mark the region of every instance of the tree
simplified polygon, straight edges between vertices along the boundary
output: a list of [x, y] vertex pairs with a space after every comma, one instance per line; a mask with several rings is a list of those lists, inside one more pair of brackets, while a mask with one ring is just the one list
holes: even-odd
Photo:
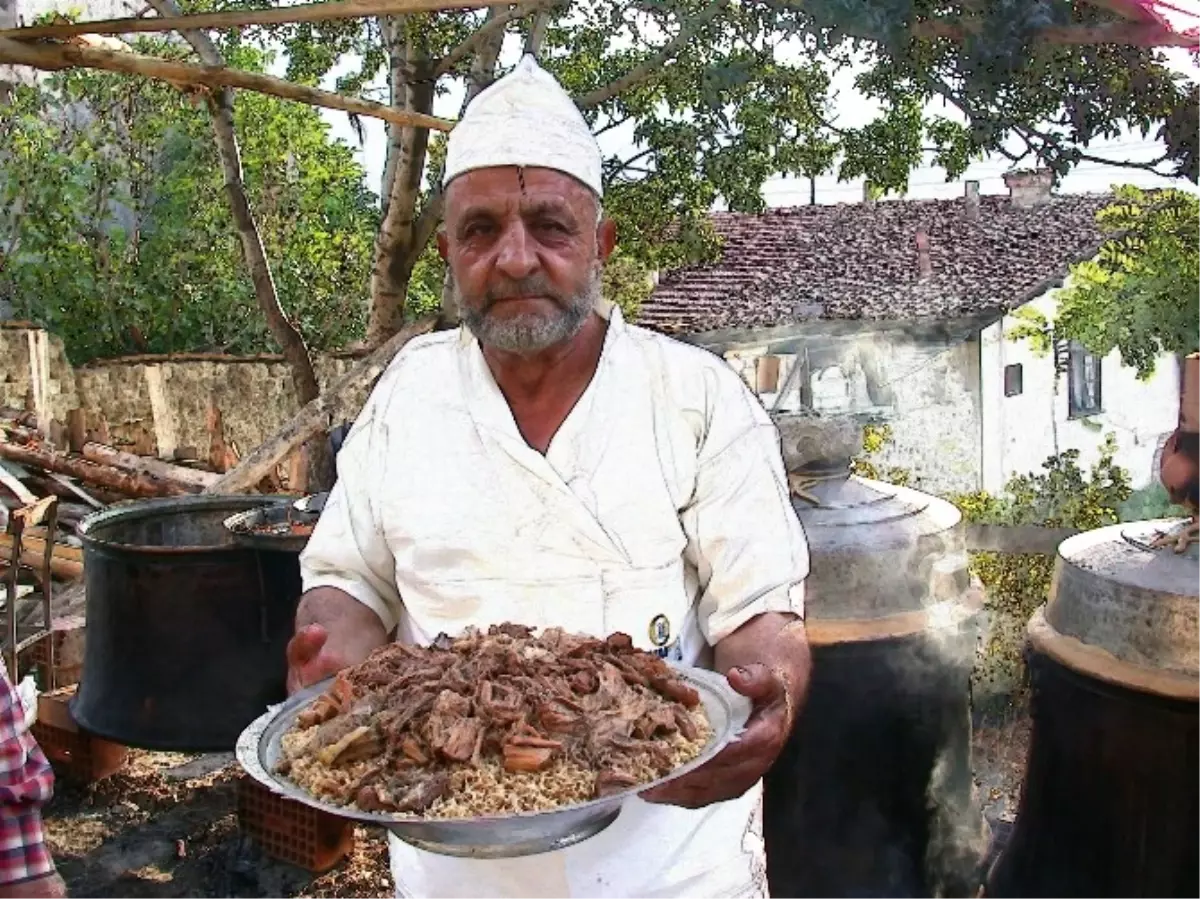
[[1200, 316], [1197, 286], [1200, 281], [1200, 198], [1178, 190], [1146, 191], [1127, 185], [1115, 191], [1115, 203], [1098, 212], [1097, 220], [1106, 238], [1096, 257], [1073, 266], [1069, 285], [1059, 292], [1053, 321], [1034, 309], [1018, 310], [1019, 325], [1010, 335], [1015, 339], [1029, 339], [1035, 349], [1045, 354], [1059, 341], [1075, 340], [1100, 357], [1119, 349], [1123, 363], [1135, 368], [1142, 379], [1154, 374], [1156, 361], [1164, 353], [1185, 354], [1196, 351], [1200, 344], [1197, 326]]
[[[74, 362], [130, 353], [205, 350], [244, 353], [270, 351], [275, 344], [254, 304], [254, 289], [241, 257], [206, 108], [168, 85], [107, 74], [76, 71], [53, 77], [44, 88], [19, 87], [0, 115], [0, 245], [7, 248], [0, 270], [0, 296], [8, 296], [18, 316], [39, 322], [61, 335]], [[256, 94], [242, 93], [235, 108], [235, 126], [241, 132], [244, 176], [280, 299], [308, 345], [328, 350], [363, 334], [365, 289], [379, 216], [350, 148], [331, 139], [317, 111]], [[259, 52], [243, 47], [236, 63], [255, 70], [268, 62]], [[144, 41], [138, 47], [162, 56], [180, 52], [161, 41]]]
[[[930, 150], [952, 179], [982, 152], [999, 151], [1018, 161], [1029, 155], [1061, 174], [1085, 158], [1087, 142], [1125, 127], [1168, 129], [1168, 160], [1194, 179], [1187, 118], [1188, 91], [1155, 51], [1137, 45], [1069, 46], [1046, 42], [1041, 27], [1112, 29], [1121, 23], [1105, 10], [1054, 0], [1011, 0], [983, 5], [912, 0], [759, 0], [598, 0], [552, 5], [535, 2], [510, 8], [246, 29], [225, 42], [282, 41], [292, 78], [313, 84], [350, 59], [356, 67], [338, 81], [337, 90], [369, 97], [380, 78], [392, 104], [425, 114], [454, 83], [466, 86], [468, 96], [499, 75], [503, 39], [532, 48], [575, 97], [600, 139], [620, 128], [632, 133], [633, 149], [606, 160], [607, 210], [620, 224], [624, 259], [646, 273], [712, 257], [717, 245], [706, 215], [717, 201], [742, 212], [762, 209], [761, 184], [776, 174], [814, 177], [839, 162], [842, 178], [865, 176], [880, 190], [900, 191]], [[383, 220], [375, 251], [368, 341], [379, 342], [436, 289], [436, 263], [426, 253], [442, 212], [438, 178], [443, 141], [422, 130], [391, 126], [382, 192]], [[861, 128], [841, 129], [828, 116], [830, 77], [857, 55], [869, 60], [857, 86], [884, 107], [879, 119]], [[928, 102], [939, 97], [958, 108], [965, 123], [925, 113]], [[779, 51], [785, 45], [803, 50], [788, 63]], [[1011, 150], [1013, 139], [1025, 142], [1024, 151]]]
[[[999, 496], [982, 491], [948, 497], [962, 511], [964, 521], [983, 524], [1024, 525], [1091, 530], [1119, 522], [1119, 510], [1132, 494], [1128, 473], [1115, 463], [1116, 441], [1110, 433], [1101, 444], [1099, 457], [1087, 472], [1079, 467], [1079, 451], [1072, 449], [1046, 459], [1040, 472], [1012, 476]], [[1048, 599], [1055, 559], [1049, 554], [972, 553], [971, 568], [987, 589], [987, 608], [991, 616], [987, 641], [974, 676], [977, 691], [1007, 694], [1024, 680], [1025, 627], [1034, 611]]]
[[[288, 57], [288, 77], [311, 85], [350, 62], [336, 89], [367, 98], [382, 78], [390, 106], [428, 115], [437, 96], [460, 84], [469, 98], [503, 71], [501, 49], [523, 45], [560, 76], [600, 137], [624, 129], [632, 134], [633, 147], [606, 160], [607, 207], [622, 229], [624, 259], [647, 273], [712, 256], [717, 244], [706, 214], [718, 200], [736, 211], [760, 210], [762, 183], [775, 174], [815, 177], [837, 160], [841, 178], [865, 176], [876, 191], [904, 191], [910, 171], [930, 155], [954, 178], [982, 152], [1001, 152], [1016, 163], [1031, 157], [1061, 175], [1078, 162], [1096, 158], [1084, 150], [1092, 140], [1130, 127], [1160, 133], [1169, 147], [1162, 160], [1137, 165], [1197, 178], [1195, 90], [1165, 68], [1162, 55], [1149, 47], [1162, 33], [1119, 17], [1107, 0], [958, 0], [582, 0], [574, 3], [533, 0], [506, 8], [249, 27], [222, 36], [219, 49], [227, 54], [250, 42], [281, 43]], [[435, 279], [437, 264], [426, 252], [442, 213], [438, 176], [444, 143], [424, 129], [389, 124], [379, 228], [372, 267], [368, 342], [379, 343], [410, 313], [410, 288], [415, 274]], [[840, 128], [828, 115], [831, 74], [863, 58], [868, 62], [856, 85], [883, 108], [878, 119], [860, 128]], [[187, 11], [243, 5], [247, 0], [192, 0]], [[926, 112], [936, 98], [956, 108], [958, 120]], [[431, 284], [421, 280], [411, 299], [424, 303]]]

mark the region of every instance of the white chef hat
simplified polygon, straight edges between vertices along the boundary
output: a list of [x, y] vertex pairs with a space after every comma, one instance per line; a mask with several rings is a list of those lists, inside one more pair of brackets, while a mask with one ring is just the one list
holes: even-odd
[[491, 85], [475, 97], [449, 135], [443, 186], [459, 175], [476, 169], [505, 166], [550, 168], [571, 175], [602, 197], [602, 157], [596, 140], [576, 105], [554, 77], [539, 66], [533, 56], [525, 55], [513, 71]]

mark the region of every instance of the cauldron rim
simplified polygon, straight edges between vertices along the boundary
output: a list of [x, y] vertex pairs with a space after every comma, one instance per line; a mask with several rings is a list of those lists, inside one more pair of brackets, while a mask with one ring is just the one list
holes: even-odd
[[77, 532], [85, 550], [130, 552], [142, 554], [168, 556], [237, 552], [246, 550], [232, 541], [212, 544], [178, 545], [162, 545], [126, 542], [104, 538], [96, 533], [112, 525], [125, 524], [136, 520], [175, 514], [182, 510], [195, 511], [226, 511], [230, 514], [255, 508], [289, 502], [295, 498], [273, 495], [189, 495], [135, 500], [115, 505], [95, 512], [82, 519]]

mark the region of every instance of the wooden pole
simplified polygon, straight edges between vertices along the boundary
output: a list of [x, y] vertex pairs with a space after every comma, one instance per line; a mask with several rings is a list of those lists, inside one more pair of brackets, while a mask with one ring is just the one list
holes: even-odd
[[199, 65], [165, 60], [141, 54], [90, 48], [73, 45], [29, 44], [0, 36], [0, 63], [11, 63], [51, 71], [69, 68], [86, 68], [120, 72], [166, 81], [173, 84], [207, 88], [230, 87], [245, 89], [319, 107], [339, 110], [382, 119], [401, 126], [448, 131], [454, 126], [450, 121], [297, 84], [275, 77], [217, 66]]
[[123, 18], [74, 23], [63, 23], [0, 29], [0, 37], [21, 41], [49, 39], [60, 40], [83, 35], [121, 34], [183, 30], [233, 28], [254, 25], [284, 24], [438, 11], [467, 10], [509, 5], [513, 0], [342, 0], [342, 2], [324, 2], [264, 9], [254, 9], [184, 15], [167, 20], [161, 17]]
[[101, 486], [130, 497], [152, 497], [182, 495], [192, 492], [172, 483], [160, 481], [144, 474], [129, 473], [81, 459], [41, 449], [0, 442], [0, 456], [30, 467], [71, 476], [90, 484]]
[[336, 409], [340, 397], [353, 390], [365, 387], [378, 377], [408, 341], [431, 330], [436, 322], [436, 316], [430, 316], [407, 326], [355, 365], [317, 398], [306, 405], [284, 426], [204, 492], [214, 494], [230, 494], [248, 491], [274, 471], [276, 467], [290, 452], [316, 434], [329, 428], [331, 416]]

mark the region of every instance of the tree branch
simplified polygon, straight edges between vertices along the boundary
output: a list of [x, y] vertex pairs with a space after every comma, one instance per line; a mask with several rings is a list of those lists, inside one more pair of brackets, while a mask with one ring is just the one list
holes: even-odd
[[729, 6], [730, 0], [715, 0], [695, 17], [682, 23], [676, 36], [651, 57], [608, 85], [591, 92], [577, 99], [577, 105], [584, 111], [599, 105], [644, 81], [652, 76], [692, 41], [700, 32]]
[[448, 131], [454, 123], [428, 115], [421, 115], [375, 103], [297, 84], [271, 76], [231, 69], [224, 66], [199, 65], [170, 61], [140, 54], [103, 50], [72, 45], [28, 44], [0, 37], [0, 61], [46, 70], [85, 68], [121, 72], [166, 81], [175, 85], [200, 86], [215, 90], [224, 87], [237, 87], [319, 107], [340, 110], [373, 117], [405, 126]]
[[[1051, 26], [1037, 31], [1035, 40], [1039, 43], [1057, 45], [1097, 45], [1104, 44], [1149, 47], [1196, 47], [1200, 41], [1196, 37], [1174, 32], [1158, 24], [1139, 24], [1124, 22], [1119, 23], [1079, 26]], [[911, 34], [921, 38], [944, 38], [955, 41], [962, 41], [970, 34], [978, 34], [982, 28], [982, 23], [968, 20], [939, 18], [922, 20], [913, 24]]]
[[531, 25], [523, 50], [524, 54], [533, 56], [535, 59], [539, 57], [541, 46], [544, 40], [548, 27], [550, 14], [548, 8], [538, 11]]
[[125, 18], [0, 29], [0, 37], [20, 41], [48, 39], [62, 40], [83, 35], [124, 34], [132, 33], [244, 27], [250, 25], [267, 25], [391, 15], [407, 13], [481, 8], [507, 5], [511, 0], [332, 0], [332, 1], [254, 10], [234, 10], [222, 12], [172, 16], [173, 22], [164, 22], [165, 17], [151, 18]]
[[496, 13], [494, 6], [485, 22], [469, 36], [438, 61], [434, 69], [434, 77], [440, 77], [450, 73], [461, 63], [498, 32], [506, 29], [508, 25], [529, 15], [556, 4], [560, 0], [538, 0], [536, 2], [517, 5], [502, 13]]

